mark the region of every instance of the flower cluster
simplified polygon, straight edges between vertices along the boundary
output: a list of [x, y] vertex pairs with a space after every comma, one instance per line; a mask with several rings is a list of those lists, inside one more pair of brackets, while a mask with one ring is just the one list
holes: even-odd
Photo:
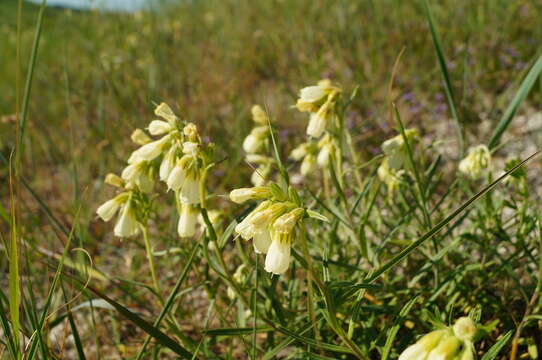
[[342, 89], [333, 86], [330, 80], [326, 79], [320, 81], [316, 86], [309, 86], [301, 89], [296, 105], [297, 109], [302, 112], [310, 112], [310, 119], [307, 129], [308, 141], [297, 146], [290, 154], [290, 158], [296, 161], [301, 161], [300, 173], [303, 177], [315, 171], [317, 167], [324, 168], [328, 167], [331, 159], [336, 159], [340, 156], [338, 142], [329, 130], [334, 121], [337, 117], [337, 102]]
[[405, 138], [407, 139], [409, 145], [412, 146], [418, 141], [419, 135], [417, 129], [405, 129], [404, 136], [400, 134], [383, 142], [381, 147], [384, 154], [386, 156], [379, 167], [377, 173], [380, 180], [385, 183], [388, 189], [388, 195], [391, 196], [399, 189], [406, 171], [401, 168], [405, 167], [408, 156], [408, 150]]
[[296, 237], [296, 225], [305, 217], [305, 209], [292, 199], [285, 195], [275, 183], [270, 185], [250, 188], [242, 188], [233, 190], [230, 194], [230, 198], [233, 202], [241, 204], [249, 200], [262, 200], [256, 208], [251, 212], [236, 226], [235, 231], [245, 240], [252, 240], [256, 252], [266, 254], [265, 265], [265, 270], [275, 274], [282, 274], [288, 269], [290, 262], [291, 247]]
[[336, 107], [338, 95], [341, 93], [341, 89], [332, 85], [329, 79], [320, 80], [317, 85], [305, 87], [300, 92], [299, 98], [296, 104], [297, 109], [302, 112], [310, 112], [310, 119], [306, 131], [308, 135], [314, 138], [320, 138], [337, 114]]
[[301, 175], [306, 176], [315, 171], [317, 167], [326, 168], [330, 163], [331, 157], [336, 158], [339, 156], [336, 142], [330, 134], [326, 134], [317, 142], [311, 142], [311, 141], [303, 143], [294, 148], [290, 154], [290, 158], [295, 161], [302, 161], [301, 164], [300, 171]]
[[256, 125], [251, 131], [249, 135], [243, 140], [243, 149], [246, 153], [246, 161], [251, 164], [256, 164], [258, 165], [251, 177], [251, 182], [256, 186], [261, 186], [265, 184], [271, 172], [274, 161], [272, 157], [265, 155], [269, 147], [269, 134], [270, 130], [269, 125], [269, 119], [266, 113], [260, 105], [254, 105], [251, 110], [252, 118]]
[[489, 169], [491, 162], [491, 154], [487, 146], [483, 145], [477, 145], [479, 146], [469, 148], [467, 156], [459, 162], [459, 172], [468, 177], [474, 180], [478, 179], [483, 175], [485, 170]]
[[96, 211], [98, 216], [105, 221], [110, 221], [117, 213], [119, 214], [117, 222], [114, 228], [114, 234], [118, 237], [131, 237], [139, 234], [141, 224], [145, 215], [145, 210], [148, 206], [148, 200], [146, 196], [138, 187], [131, 184], [127, 184], [123, 179], [114, 174], [107, 174], [105, 182], [122, 190], [118, 195], [102, 204]]
[[161, 103], [155, 110], [155, 114], [161, 118], [150, 122], [147, 128], [149, 134], [159, 138], [154, 140], [141, 129], [136, 129], [132, 134], [132, 141], [141, 146], [131, 154], [121, 175], [124, 188], [147, 194], [153, 191], [156, 176], [166, 184], [168, 189], [174, 191], [176, 202], [180, 215], [178, 226], [178, 232], [180, 237], [189, 237], [195, 234], [198, 216], [197, 205], [200, 201], [200, 180], [208, 155], [203, 146], [195, 124], [181, 121], [166, 103]]
[[462, 317], [457, 320], [453, 326], [431, 332], [422, 337], [414, 344], [410, 346], [399, 356], [399, 360], [470, 360], [474, 359], [474, 347], [472, 341], [476, 332], [476, 325], [469, 317]]

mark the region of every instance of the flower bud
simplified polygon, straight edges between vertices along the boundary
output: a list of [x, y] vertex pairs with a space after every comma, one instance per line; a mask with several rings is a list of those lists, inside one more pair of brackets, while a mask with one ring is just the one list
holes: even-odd
[[165, 147], [168, 143], [170, 139], [170, 135], [166, 135], [160, 139], [146, 144], [142, 146], [138, 149], [134, 151], [128, 160], [128, 163], [131, 164], [141, 161], [151, 161], [160, 155]]
[[139, 224], [136, 218], [130, 201], [128, 201], [122, 208], [120, 216], [114, 228], [114, 232], [115, 236], [120, 237], [129, 237], [137, 235], [139, 232]]
[[174, 125], [178, 119], [178, 118], [173, 112], [169, 106], [165, 103], [162, 103], [156, 107], [155, 112], [156, 115], [161, 117], [165, 119], [172, 125]]
[[270, 188], [265, 186], [260, 187], [244, 188], [235, 189], [230, 192], [230, 200], [238, 204], [241, 204], [249, 200], [260, 199], [265, 199], [271, 197], [272, 193]]
[[200, 202], [199, 189], [199, 178], [194, 176], [194, 174], [188, 173], [185, 179], [181, 188], [180, 195], [180, 199], [181, 203], [188, 204], [196, 204]]
[[255, 123], [262, 125], [267, 125], [269, 120], [267, 114], [264, 110], [260, 105], [254, 105], [251, 109], [252, 118]]
[[321, 137], [325, 130], [328, 124], [333, 113], [333, 103], [330, 98], [324, 105], [322, 105], [318, 111], [314, 113], [311, 113], [309, 123], [307, 127], [306, 133], [310, 136], [316, 138]]
[[104, 182], [107, 184], [117, 187], [122, 188], [124, 185], [124, 180], [120, 177], [115, 174], [111, 173], [110, 173], [106, 175]]
[[[402, 167], [408, 158], [408, 150], [402, 134], [396, 136], [383, 142], [381, 147], [383, 152], [388, 158], [388, 166], [392, 169], [398, 169]], [[405, 134], [410, 146], [416, 141], [419, 135], [417, 129], [406, 129]]]
[[476, 324], [468, 317], [462, 317], [456, 320], [453, 326], [453, 330], [456, 337], [463, 341], [471, 341], [476, 333]]
[[132, 132], [131, 136], [131, 140], [135, 143], [139, 145], [144, 145], [152, 141], [152, 139], [142, 130], [140, 129], [136, 129]]
[[149, 124], [148, 129], [149, 133], [154, 136], [161, 135], [165, 134], [169, 132], [173, 129], [173, 126], [169, 123], [165, 121], [159, 120], [154, 120]]
[[289, 157], [293, 160], [295, 161], [299, 161], [305, 157], [309, 152], [310, 144], [308, 143], [302, 143], [292, 150]]

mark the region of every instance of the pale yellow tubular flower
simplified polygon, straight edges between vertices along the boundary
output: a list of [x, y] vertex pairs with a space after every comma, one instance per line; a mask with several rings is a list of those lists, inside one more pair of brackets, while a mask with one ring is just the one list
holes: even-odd
[[327, 94], [327, 92], [325, 88], [316, 84], [315, 86], [310, 86], [300, 89], [299, 99], [297, 101], [296, 106], [299, 111], [306, 112], [314, 112], [317, 108], [317, 103], [322, 101]]
[[436, 347], [447, 332], [446, 330], [438, 330], [429, 333], [425, 335], [414, 344], [410, 346], [401, 353], [398, 360], [425, 360], [430, 352]]
[[178, 118], [167, 104], [162, 102], [161, 104], [156, 107], [155, 112], [156, 115], [161, 117], [167, 120], [170, 124], [170, 125], [174, 126], [178, 119]]
[[175, 167], [177, 160], [178, 145], [173, 145], [168, 151], [162, 160], [159, 170], [159, 177], [162, 182], [167, 182], [168, 178], [172, 171]]
[[276, 234], [272, 233], [272, 241], [267, 251], [265, 262], [265, 270], [268, 272], [279, 275], [287, 271], [289, 267], [291, 254], [291, 244], [293, 239], [293, 235], [291, 234], [286, 235], [282, 234]]
[[491, 155], [489, 150], [486, 145], [479, 145], [469, 149], [468, 154], [459, 164], [459, 172], [470, 178], [474, 180], [479, 178], [483, 175], [484, 171], [490, 167], [491, 161]]
[[173, 127], [169, 122], [160, 120], [152, 120], [148, 126], [148, 130], [150, 134], [155, 136], [162, 135], [168, 133], [173, 130]]
[[[402, 167], [405, 163], [408, 158], [408, 150], [402, 134], [396, 136], [383, 142], [381, 147], [383, 152], [388, 158], [388, 164], [390, 168], [394, 169], [398, 169]], [[411, 147], [418, 137], [418, 131], [415, 129], [405, 129], [405, 135]]]
[[97, 215], [104, 221], [109, 221], [115, 216], [122, 204], [122, 203], [118, 201], [115, 199], [110, 199], [101, 205], [96, 211]]
[[454, 359], [458, 354], [461, 347], [461, 342], [458, 338], [453, 335], [448, 335], [443, 338], [435, 348], [431, 351], [427, 357], [427, 360], [450, 360]]
[[140, 230], [139, 224], [137, 220], [130, 200], [122, 206], [119, 218], [114, 228], [114, 232], [115, 236], [120, 237], [130, 237], [134, 236], [138, 234]]
[[267, 227], [257, 227], [253, 235], [253, 246], [257, 254], [261, 253], [266, 254], [271, 244], [271, 236], [269, 231]]
[[107, 184], [120, 188], [124, 187], [124, 180], [116, 174], [110, 173], [106, 175], [104, 182]]
[[242, 238], [246, 240], [250, 240], [254, 235], [255, 231], [255, 227], [251, 221], [254, 216], [258, 213], [266, 209], [271, 205], [271, 201], [263, 201], [235, 227], [235, 232], [239, 234]]
[[249, 200], [264, 199], [271, 197], [272, 193], [270, 188], [266, 186], [260, 186], [262, 187], [242, 188], [236, 189], [231, 191], [229, 197], [230, 195], [230, 200], [238, 204], [241, 204]]
[[296, 161], [300, 161], [302, 159], [308, 154], [310, 146], [310, 143], [302, 143], [292, 150], [289, 156], [292, 160]]
[[453, 327], [453, 331], [456, 337], [463, 341], [471, 341], [474, 337], [477, 330], [476, 325], [473, 320], [468, 317], [462, 317], [457, 319]]
[[180, 159], [178, 159], [176, 164], [170, 173], [168, 177], [166, 182], [168, 187], [168, 190], [172, 190], [177, 191], [181, 188], [186, 178], [187, 174], [187, 170], [192, 160], [191, 156], [184, 156]]
[[272, 222], [291, 208], [291, 204], [288, 204], [283, 202], [279, 202], [273, 204], [267, 208], [263, 210], [258, 212], [252, 217], [250, 221], [253, 225], [257, 227], [262, 226], [270, 226]]
[[131, 136], [131, 140], [135, 143], [139, 145], [144, 145], [152, 141], [152, 139], [142, 130], [140, 129], [136, 129], [132, 132]]
[[334, 103], [332, 98], [330, 97], [318, 110], [317, 112], [311, 112], [310, 117], [309, 123], [306, 130], [306, 134], [314, 138], [318, 138], [322, 136], [330, 120], [333, 115], [333, 107]]
[[130, 158], [128, 159], [128, 163], [131, 164], [140, 161], [151, 161], [157, 157], [161, 154], [165, 147], [169, 145], [170, 135], [168, 134], [163, 137], [159, 140], [153, 141], [142, 146], [131, 154]]
[[266, 112], [265, 111], [260, 105], [254, 105], [251, 109], [252, 118], [255, 123], [262, 125], [268, 125], [269, 119]]
[[259, 151], [264, 145], [267, 138], [270, 129], [266, 126], [259, 126], [252, 129], [251, 133], [244, 139], [243, 144], [243, 150], [248, 153], [255, 153]]
[[188, 204], [181, 204], [181, 211], [178, 224], [178, 235], [181, 237], [193, 237], [196, 232], [196, 226], [198, 217], [198, 213], [196, 208], [192, 205]]
[[199, 185], [199, 178], [198, 174], [194, 174], [193, 172], [188, 172], [184, 181], [181, 188], [179, 196], [181, 203], [190, 204], [196, 204], [200, 202]]
[[307, 154], [309, 155], [306, 155], [301, 164], [300, 168], [300, 172], [304, 177], [317, 170], [317, 161], [316, 156], [312, 154]]

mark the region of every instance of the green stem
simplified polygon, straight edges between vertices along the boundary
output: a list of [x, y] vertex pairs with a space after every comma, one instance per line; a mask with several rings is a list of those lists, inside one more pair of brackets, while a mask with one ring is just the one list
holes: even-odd
[[142, 229], [145, 246], [148, 260], [154, 287], [157, 294], [161, 302], [163, 303], [162, 293], [161, 290], [156, 273], [154, 261], [154, 257], [152, 253], [152, 248], [150, 240], [148, 234], [148, 230], [147, 226], [141, 226]]

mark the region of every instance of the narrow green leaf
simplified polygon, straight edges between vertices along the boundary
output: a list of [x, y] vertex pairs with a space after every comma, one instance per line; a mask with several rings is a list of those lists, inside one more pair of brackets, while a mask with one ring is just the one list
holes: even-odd
[[504, 335], [500, 340], [491, 347], [488, 351], [481, 359], [482, 360], [492, 360], [496, 358], [496, 357], [502, 349], [508, 342], [511, 338], [514, 332], [510, 331]]
[[509, 174], [515, 171], [542, 152], [539, 150], [515, 166], [483, 189], [460, 206], [448, 216], [433, 227], [410, 245], [408, 246], [390, 260], [368, 276], [366, 280], [369, 283], [374, 281], [406, 257], [427, 240], [431, 238], [456, 217], [473, 203], [493, 189], [496, 185], [506, 178]]
[[494, 149], [499, 143], [500, 139], [510, 124], [520, 105], [526, 97], [532, 88], [538, 77], [542, 71], [542, 54], [537, 60], [523, 81], [518, 90], [496, 127], [489, 142], [489, 148]]
[[447, 68], [446, 61], [441, 43], [439, 34], [433, 18], [432, 12], [428, 2], [428, 0], [424, 0], [423, 2], [432, 37], [440, 68], [444, 81], [444, 86], [447, 99], [450, 110], [455, 123], [459, 146], [459, 157], [463, 159], [464, 151], [464, 140], [461, 126], [458, 115], [457, 108], [455, 104], [454, 95], [452, 86]]

